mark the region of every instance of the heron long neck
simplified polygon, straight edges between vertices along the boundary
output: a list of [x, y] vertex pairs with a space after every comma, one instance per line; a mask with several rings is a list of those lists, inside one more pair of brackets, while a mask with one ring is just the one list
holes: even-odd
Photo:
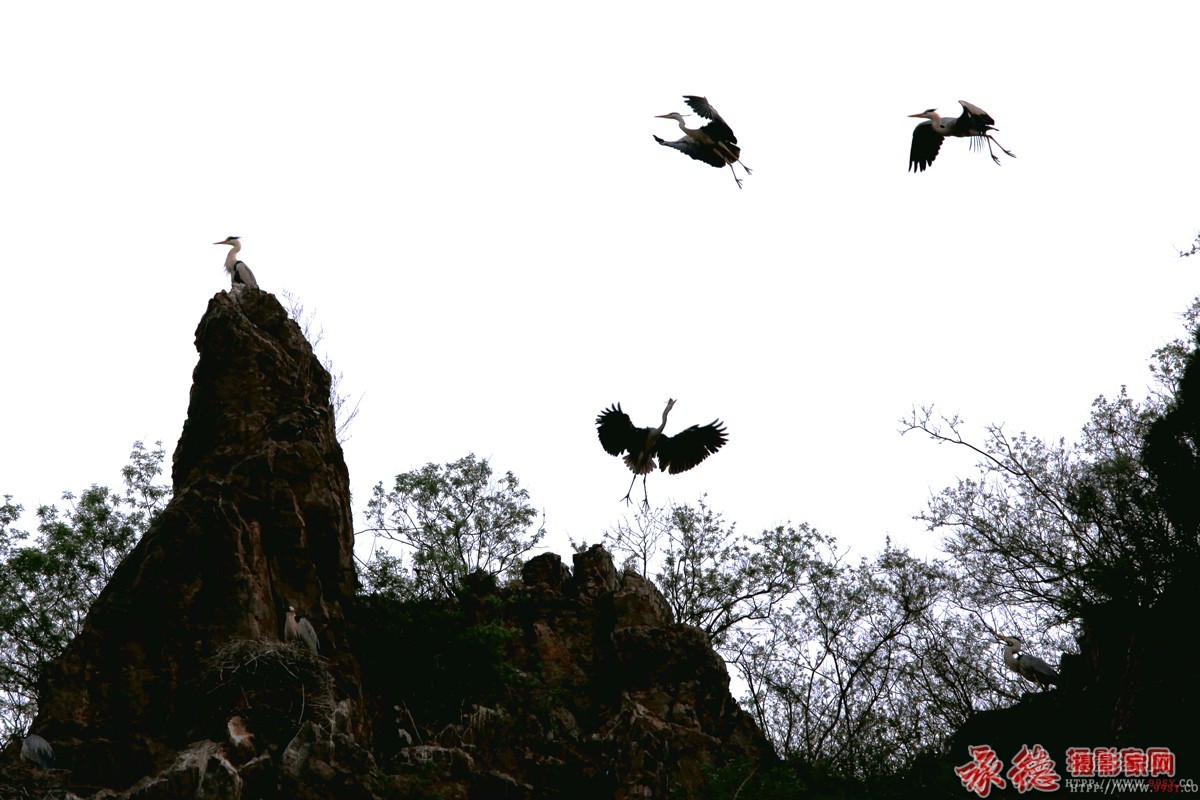
[[[678, 125], [681, 130], [687, 135], [691, 137], [695, 138], [695, 134], [698, 132], [698, 129], [689, 129], [684, 123], [684, 121], [681, 117], [678, 121]], [[665, 419], [665, 413], [664, 416]]]
[[672, 406], [669, 402], [664, 411], [662, 417], [662, 422], [661, 424], [654, 433], [655, 436], [661, 435], [667, 423], [667, 418]]
[[1017, 660], [1016, 655], [1020, 648], [1018, 646], [1010, 645], [1005, 647], [1005, 654], [1004, 656], [1005, 662], [1011, 669], [1016, 669], [1017, 665]]
[[240, 241], [235, 241], [226, 257], [224, 268], [231, 274], [233, 273], [234, 267], [237, 261], [237, 255], [241, 249], [241, 245]]
[[944, 118], [934, 112], [932, 119], [932, 123], [936, 131], [944, 133], [954, 130], [959, 120], [957, 117], [949, 118]]

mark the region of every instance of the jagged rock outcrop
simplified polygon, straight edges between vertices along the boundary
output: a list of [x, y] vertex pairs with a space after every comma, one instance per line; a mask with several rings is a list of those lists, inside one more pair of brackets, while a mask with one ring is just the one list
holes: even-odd
[[[771, 755], [765, 739], [729, 694], [729, 675], [700, 630], [674, 623], [670, 607], [652, 583], [631, 572], [619, 573], [600, 547], [575, 555], [573, 571], [550, 553], [525, 563], [521, 582], [501, 588], [488, 575], [469, 576], [457, 598], [413, 604], [382, 597], [357, 597], [348, 479], [329, 404], [329, 379], [301, 332], [271, 295], [249, 288], [214, 296], [196, 332], [197, 363], [187, 421], [173, 461], [174, 497], [92, 606], [81, 633], [46, 671], [35, 729], [54, 743], [60, 769], [36, 772], [25, 764], [0, 763], [0, 797], [69, 792], [92, 800], [402, 798], [703, 798], [709, 770], [744, 761], [746, 770]], [[282, 641], [289, 604], [313, 620], [321, 654]], [[457, 651], [421, 645], [422, 637], [452, 639]], [[480, 660], [453, 664], [456, 653]]]
[[[356, 589], [348, 479], [329, 402], [330, 378], [299, 329], [272, 295], [248, 288], [236, 294], [222, 292], [212, 299], [195, 335], [199, 354], [186, 424], [173, 458], [174, 498], [112, 578], [91, 609], [79, 635], [45, 674], [35, 728], [53, 741], [70, 786], [124, 788], [159, 770], [185, 771], [213, 748], [193, 742], [226, 740], [225, 722], [237, 709], [213, 707], [206, 680], [212, 656], [235, 640], [278, 642], [289, 603], [310, 617], [318, 631], [337, 698], [360, 699], [359, 667], [346, 647], [345, 615]], [[352, 709], [350, 726], [359, 736], [367, 733], [363, 716]], [[219, 758], [211, 757], [212, 777], [229, 772]]]
[[[554, 554], [541, 554], [524, 565], [521, 583], [459, 598], [465, 625], [499, 625], [511, 634], [504, 651], [504, 665], [517, 669], [505, 690], [486, 704], [472, 703], [452, 719], [400, 718], [399, 723], [409, 729], [406, 738], [376, 750], [385, 767], [403, 772], [420, 765], [437, 778], [438, 793], [411, 796], [621, 798], [704, 797], [711, 770], [742, 762], [747, 770], [771, 756], [768, 743], [749, 717], [730, 697], [728, 672], [701, 630], [673, 622], [670, 607], [653, 584], [633, 572], [617, 573], [610, 555], [599, 546], [575, 555], [573, 572]], [[401, 682], [378, 688], [382, 710], [412, 702], [411, 687]]]

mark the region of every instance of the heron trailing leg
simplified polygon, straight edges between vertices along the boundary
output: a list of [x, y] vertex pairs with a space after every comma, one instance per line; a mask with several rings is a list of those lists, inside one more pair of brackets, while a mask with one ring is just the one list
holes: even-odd
[[989, 134], [984, 137], [988, 142], [989, 152], [995, 163], [999, 165], [1001, 162], [994, 154], [991, 148], [993, 142], [1007, 155], [1014, 158], [1017, 156], [1005, 148]]
[[623, 499], [627, 504], [632, 504], [631, 496], [632, 490], [636, 482], [637, 473], [635, 473], [634, 477], [631, 482], [629, 489]]

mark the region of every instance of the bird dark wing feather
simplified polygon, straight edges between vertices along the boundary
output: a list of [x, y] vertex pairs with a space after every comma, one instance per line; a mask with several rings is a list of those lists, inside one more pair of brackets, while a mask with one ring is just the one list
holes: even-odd
[[719, 114], [709, 103], [705, 97], [699, 96], [684, 96], [685, 102], [698, 114], [706, 119], [715, 120], [720, 120], [721, 118]]
[[1031, 679], [1036, 680], [1040, 677], [1041, 679], [1051, 683], [1057, 682], [1060, 678], [1059, 674], [1045, 661], [1035, 656], [1024, 653], [1020, 653], [1015, 657], [1024, 674]]
[[910, 171], [923, 171], [931, 165], [939, 151], [944, 137], [933, 128], [932, 122], [928, 120], [917, 125], [914, 129], [910, 154]]
[[980, 108], [966, 101], [960, 100], [959, 102], [963, 109], [963, 114], [959, 119], [959, 126], [965, 130], [986, 132], [994, 123], [994, 119]]
[[233, 283], [240, 283], [254, 288], [258, 288], [256, 280], [249, 267], [243, 261], [237, 261], [234, 266]]
[[684, 96], [686, 103], [699, 115], [712, 121], [699, 129], [715, 141], [722, 141], [736, 144], [737, 140], [730, 127], [704, 97], [692, 96]]
[[702, 426], [692, 426], [672, 436], [660, 436], [656, 446], [660, 470], [675, 474], [691, 469], [722, 447], [727, 442], [727, 432], [719, 419], [710, 424]]
[[699, 160], [719, 168], [725, 167], [727, 163], [720, 154], [710, 147], [702, 145], [687, 137], [675, 141], [669, 142], [654, 135], [655, 141], [662, 145], [674, 148], [684, 153], [694, 159]]
[[618, 403], [600, 413], [597, 418], [598, 436], [604, 450], [610, 455], [617, 456], [623, 452], [637, 447], [636, 436], [637, 430], [628, 415], [624, 413]]

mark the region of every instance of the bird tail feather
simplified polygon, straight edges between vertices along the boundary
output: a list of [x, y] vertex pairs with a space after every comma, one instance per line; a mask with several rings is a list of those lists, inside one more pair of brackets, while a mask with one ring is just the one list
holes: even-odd
[[651, 473], [654, 468], [654, 463], [653, 459], [647, 459], [644, 464], [638, 464], [633, 455], [628, 454], [624, 457], [624, 461], [628, 468], [636, 475], [645, 475]]

